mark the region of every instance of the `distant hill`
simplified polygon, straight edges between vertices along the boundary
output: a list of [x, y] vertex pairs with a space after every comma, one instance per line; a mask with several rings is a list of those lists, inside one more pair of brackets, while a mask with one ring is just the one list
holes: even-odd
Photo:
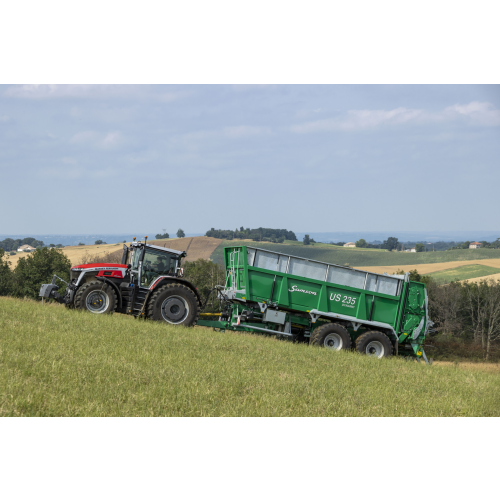
[[327, 245], [280, 244], [249, 242], [223, 241], [211, 256], [211, 260], [223, 266], [223, 247], [246, 244], [250, 246], [311, 259], [328, 263], [344, 265], [360, 268], [375, 266], [408, 266], [420, 264], [489, 259], [500, 259], [500, 249], [473, 249], [415, 253], [379, 251], [351, 248], [346, 248]]

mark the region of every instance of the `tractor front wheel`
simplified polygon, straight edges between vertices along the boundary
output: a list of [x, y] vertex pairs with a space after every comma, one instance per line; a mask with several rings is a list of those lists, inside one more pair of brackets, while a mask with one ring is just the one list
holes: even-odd
[[384, 333], [376, 331], [370, 331], [359, 336], [356, 340], [356, 350], [359, 352], [378, 359], [391, 356], [393, 352], [393, 347], [391, 341]]
[[79, 288], [75, 295], [74, 304], [75, 309], [80, 309], [88, 311], [95, 314], [110, 314], [114, 312], [117, 302], [116, 294], [112, 287], [105, 283], [98, 281], [90, 281]]
[[334, 323], [328, 323], [314, 330], [311, 335], [310, 340], [310, 344], [315, 345], [336, 351], [345, 350], [349, 350], [351, 347], [351, 338], [346, 328], [340, 324]]
[[147, 317], [154, 320], [166, 322], [173, 325], [192, 326], [197, 322], [200, 310], [197, 297], [189, 287], [176, 283], [163, 286], [152, 295], [149, 301], [147, 309]]

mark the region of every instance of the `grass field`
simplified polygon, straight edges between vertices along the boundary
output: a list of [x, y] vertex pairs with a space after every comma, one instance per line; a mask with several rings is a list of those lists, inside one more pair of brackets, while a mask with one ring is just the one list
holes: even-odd
[[498, 268], [477, 264], [471, 264], [431, 273], [427, 275], [431, 277], [438, 283], [441, 284], [449, 283], [455, 281], [468, 280], [472, 278], [479, 278], [497, 274], [500, 272]]
[[123, 315], [103, 316], [69, 310], [59, 305], [0, 297], [0, 415], [5, 416], [500, 416], [500, 373], [442, 365], [427, 366], [394, 358], [377, 360], [353, 353], [338, 353], [257, 335], [217, 332], [199, 327], [189, 329], [134, 319]]
[[[323, 246], [312, 246], [251, 242], [246, 242], [247, 245], [278, 252], [330, 263], [350, 266], [364, 269], [369, 267], [394, 266], [395, 270], [404, 266], [413, 269], [423, 264], [436, 264], [463, 261], [475, 261], [487, 259], [500, 259], [500, 249], [472, 249], [436, 252], [409, 253], [403, 252], [369, 251], [362, 249], [351, 249], [329, 245]], [[213, 252], [211, 259], [219, 264], [223, 264], [223, 247], [242, 244], [240, 240], [225, 241]]]

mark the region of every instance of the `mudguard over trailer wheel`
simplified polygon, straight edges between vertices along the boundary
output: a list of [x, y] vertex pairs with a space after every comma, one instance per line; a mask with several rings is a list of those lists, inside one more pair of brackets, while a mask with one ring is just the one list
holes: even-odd
[[95, 314], [110, 314], [114, 312], [117, 302], [116, 294], [112, 287], [100, 281], [90, 281], [82, 286], [75, 295], [74, 304], [75, 309], [82, 309]]
[[378, 359], [391, 356], [393, 352], [393, 346], [389, 338], [384, 333], [376, 331], [369, 331], [359, 336], [356, 340], [356, 350], [361, 353]]
[[310, 344], [315, 345], [337, 351], [344, 350], [349, 350], [351, 347], [351, 338], [346, 328], [339, 324], [335, 323], [328, 323], [314, 330], [311, 335], [310, 340]]
[[161, 287], [158, 291], [154, 292], [149, 301], [147, 309], [147, 317], [154, 320], [163, 321], [173, 325], [192, 326], [197, 322], [200, 310], [197, 297], [189, 287], [178, 283], [172, 283]]

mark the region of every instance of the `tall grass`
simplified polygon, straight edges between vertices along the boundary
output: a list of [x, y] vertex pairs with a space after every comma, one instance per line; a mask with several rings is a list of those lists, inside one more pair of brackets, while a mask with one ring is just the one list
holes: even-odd
[[353, 353], [338, 353], [257, 335], [215, 332], [202, 327], [188, 328], [174, 327], [121, 315], [103, 316], [69, 310], [57, 304], [43, 304], [28, 300], [0, 298], [0, 415], [5, 416], [500, 416], [500, 374], [463, 370], [453, 367], [428, 366], [396, 359], [376, 360]]

